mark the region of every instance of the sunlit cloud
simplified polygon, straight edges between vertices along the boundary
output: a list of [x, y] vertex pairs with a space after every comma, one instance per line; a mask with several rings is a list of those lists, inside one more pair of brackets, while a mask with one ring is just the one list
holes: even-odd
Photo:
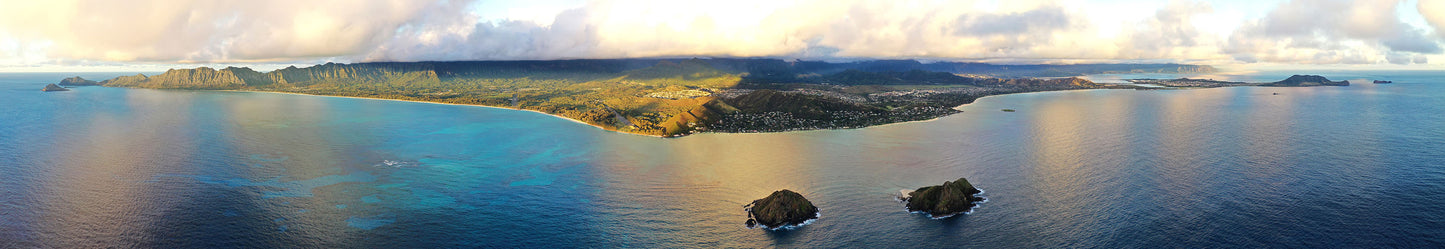
[[[1051, 1], [937, 0], [659, 1], [631, 0], [599, 0], [570, 4], [551, 1], [531, 7], [527, 2], [434, 0], [208, 1], [34, 1], [0, 0], [0, 66], [44, 64], [165, 63], [255, 63], [539, 59], [715, 56], [800, 58], [807, 59], [909, 58], [947, 60], [1055, 62], [1165, 61], [1214, 64], [1249, 63], [1311, 64], [1423, 64], [1442, 54], [1441, 42], [1445, 40], [1445, 3], [1441, 0], [1299, 0], [1275, 2], [1261, 16], [1238, 16], [1238, 5], [1186, 0], [1134, 2], [1069, 0]], [[1133, 6], [1127, 11], [1100, 11], [1100, 6]], [[1429, 25], [1406, 23], [1406, 14]], [[1420, 10], [1402, 12], [1402, 6]]]
[[1435, 33], [1438, 37], [1445, 38], [1445, 0], [1420, 0], [1417, 5], [1417, 9], [1421, 12], [1420, 13], [1434, 29]]
[[1365, 64], [1387, 62], [1403, 64], [1415, 63], [1415, 56], [1423, 60], [1423, 54], [1437, 54], [1442, 52], [1437, 39], [1425, 36], [1423, 30], [1406, 24], [1400, 20], [1395, 10], [1401, 2], [1390, 0], [1353, 1], [1326, 0], [1299, 0], [1289, 2], [1270, 12], [1268, 16], [1242, 25], [1231, 37], [1226, 51], [1242, 62], [1280, 62], [1322, 64]]
[[[297, 58], [351, 55], [372, 50], [381, 42], [393, 36], [395, 30], [402, 25], [436, 13], [443, 13], [457, 8], [444, 2], [320, 0], [314, 1], [261, 0], [257, 1], [84, 1], [77, 0], [36, 1], [0, 0], [0, 35], [22, 44], [53, 43], [45, 52], [49, 57], [105, 61], [179, 62], [209, 62], [290, 60]], [[451, 5], [465, 5], [465, 2], [452, 2]]]

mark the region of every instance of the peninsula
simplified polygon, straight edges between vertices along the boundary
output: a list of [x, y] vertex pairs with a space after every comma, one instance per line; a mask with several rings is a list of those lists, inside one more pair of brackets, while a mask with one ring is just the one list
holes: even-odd
[[[342, 64], [330, 63], [301, 68], [294, 66], [263, 73], [245, 67], [175, 69], [156, 75], [122, 76], [98, 82], [100, 86], [171, 89], [260, 91], [477, 105], [537, 111], [583, 122], [603, 129], [635, 134], [672, 137], [704, 132], [766, 132], [864, 127], [891, 123], [931, 119], [960, 112], [952, 108], [989, 95], [1044, 91], [1110, 88], [1132, 89], [1136, 86], [1100, 84], [1072, 76], [1102, 73], [1148, 72], [1153, 73], [1208, 73], [1216, 70], [1208, 66], [1166, 64], [1001, 65], [946, 62], [926, 63], [910, 60], [881, 60], [840, 63], [752, 58], [628, 59], [521, 61], [394, 62]], [[64, 81], [78, 85], [89, 84], [78, 77]]]
[[1275, 82], [1251, 83], [1243, 82], [1221, 81], [1210, 79], [1192, 79], [1188, 78], [1170, 79], [1128, 79], [1127, 82], [1139, 84], [1151, 84], [1168, 87], [1189, 88], [1207, 88], [1220, 87], [1243, 86], [1291, 87], [1326, 86], [1349, 86], [1349, 81], [1332, 81], [1322, 76], [1314, 75], [1294, 75], [1286, 79]]
[[46, 92], [65, 91], [69, 91], [69, 89], [59, 86], [55, 84], [49, 84], [42, 88], [42, 91]]

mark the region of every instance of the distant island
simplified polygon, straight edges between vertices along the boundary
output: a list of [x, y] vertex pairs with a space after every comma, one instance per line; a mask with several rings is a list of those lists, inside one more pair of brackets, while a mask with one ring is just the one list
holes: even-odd
[[[1112, 88], [1133, 89], [1139, 86], [1100, 84], [1072, 76], [1103, 73], [1210, 73], [1216, 70], [1209, 66], [1169, 64], [1004, 65], [946, 62], [926, 63], [910, 60], [882, 60], [839, 63], [747, 58], [686, 59], [613, 59], [589, 60], [415, 62], [385, 62], [344, 64], [330, 63], [303, 68], [289, 67], [264, 73], [243, 67], [174, 69], [158, 75], [122, 76], [98, 82], [101, 86], [165, 89], [236, 90], [387, 99], [477, 105], [535, 111], [579, 121], [608, 130], [669, 138], [702, 132], [769, 132], [820, 129], [854, 128], [901, 122], [932, 119], [960, 112], [953, 108], [990, 95], [1045, 91]], [[84, 85], [85, 80], [78, 77], [66, 81]]]
[[75, 77], [65, 78], [58, 83], [58, 85], [63, 86], [93, 86], [100, 85], [99, 82], [88, 80], [78, 76]]

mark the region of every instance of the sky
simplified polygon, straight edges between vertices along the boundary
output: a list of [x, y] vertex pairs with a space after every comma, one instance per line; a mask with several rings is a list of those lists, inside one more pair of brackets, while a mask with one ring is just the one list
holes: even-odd
[[740, 0], [718, 1], [569, 0], [500, 1], [486, 0], [120, 0], [0, 0], [0, 72], [53, 71], [157, 71], [175, 67], [244, 65], [263, 70], [328, 62], [493, 60], [671, 57], [764, 57], [811, 60], [906, 59], [1008, 63], [1188, 63], [1240, 68], [1316, 67], [1332, 68], [1445, 69], [1445, 0], [1183, 0], [1161, 1], [1096, 0]]

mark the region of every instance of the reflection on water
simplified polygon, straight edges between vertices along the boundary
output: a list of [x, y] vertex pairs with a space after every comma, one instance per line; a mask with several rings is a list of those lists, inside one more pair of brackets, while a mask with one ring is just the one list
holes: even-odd
[[[1030, 136], [1028, 151], [1032, 160], [1028, 165], [1034, 169], [1030, 176], [1031, 185], [1043, 193], [1037, 201], [1041, 212], [1060, 217], [1098, 217], [1100, 210], [1095, 206], [1085, 204], [1100, 196], [1088, 196], [1089, 192], [1077, 191], [1079, 189], [1087, 189], [1097, 181], [1089, 178], [1094, 175], [1087, 171], [1100, 169], [1088, 164], [1081, 155], [1091, 148], [1085, 142], [1088, 108], [1077, 105], [1079, 99], [1087, 96], [1076, 94], [1058, 96], [1036, 95], [1031, 96], [1039, 104], [1025, 110], [1034, 121]], [[1072, 225], [1084, 227], [1096, 226], [1097, 219], [1064, 219]], [[1044, 232], [1050, 236], [1068, 236], [1069, 231], [1055, 230]]]
[[[155, 239], [150, 233], [163, 228], [163, 217], [175, 208], [175, 200], [161, 197], [170, 191], [138, 182], [163, 170], [156, 165], [175, 164], [189, 160], [197, 143], [187, 135], [160, 128], [175, 125], [186, 125], [189, 121], [188, 111], [184, 107], [175, 111], [147, 113], [138, 116], [133, 113], [97, 113], [92, 116], [58, 114], [49, 127], [59, 127], [48, 134], [56, 146], [46, 151], [36, 153], [31, 156], [47, 158], [46, 174], [35, 191], [45, 194], [36, 197], [46, 206], [39, 207], [48, 217], [32, 220], [40, 240], [65, 247], [104, 247], [109, 245], [147, 243]], [[132, 110], [145, 110], [189, 101], [190, 95], [155, 95], [142, 92], [127, 92], [107, 102], [112, 105], [120, 105]], [[94, 238], [94, 240], [76, 240], [72, 238]]]
[[[672, 144], [653, 143], [654, 138], [630, 136], [609, 136], [604, 139], [607, 149], [599, 153], [615, 154], [618, 160], [601, 160], [598, 166], [607, 170], [599, 173], [607, 185], [602, 188], [604, 195], [598, 207], [609, 217], [600, 220], [600, 227], [635, 227], [658, 231], [721, 231], [741, 229], [746, 216], [742, 207], [753, 200], [765, 196], [778, 189], [790, 189], [808, 196], [816, 195], [815, 184], [808, 176], [817, 175], [812, 168], [802, 166], [815, 165], [813, 149], [803, 145], [805, 138], [771, 139], [764, 143], [742, 136], [698, 136], [687, 139], [678, 139]], [[628, 232], [609, 236], [632, 236], [637, 241], [651, 241], [664, 244], [683, 244], [707, 247], [723, 246], [725, 242], [736, 239], [725, 233], [631, 233], [627, 231], [608, 231], [613, 232]], [[765, 243], [759, 238], [751, 238], [749, 243]], [[646, 160], [634, 160], [635, 156], [643, 156]]]
[[[174, 248], [249, 247], [643, 247], [681, 248], [778, 247], [1003, 247], [1008, 248], [1346, 246], [1417, 247], [1445, 243], [1445, 218], [1432, 209], [1445, 204], [1445, 145], [1445, 116], [1421, 114], [1445, 113], [1445, 85], [1423, 83], [1436, 75], [1400, 74], [1395, 84], [1316, 88], [1230, 88], [1177, 91], [1090, 90], [993, 96], [959, 108], [965, 112], [935, 120], [856, 129], [760, 134], [703, 134], [669, 140], [607, 132], [534, 113], [474, 107], [260, 93], [169, 91], [88, 87], [62, 93], [40, 93], [15, 76], [0, 76], [0, 90], [0, 104], [17, 107], [0, 111], [0, 193], [0, 247], [151, 247]], [[991, 199], [973, 213], [939, 221], [907, 212], [893, 199], [899, 190], [936, 184], [966, 176]], [[744, 228], [742, 205], [780, 189], [799, 191], [819, 207], [824, 218], [800, 229], [773, 232]]]

